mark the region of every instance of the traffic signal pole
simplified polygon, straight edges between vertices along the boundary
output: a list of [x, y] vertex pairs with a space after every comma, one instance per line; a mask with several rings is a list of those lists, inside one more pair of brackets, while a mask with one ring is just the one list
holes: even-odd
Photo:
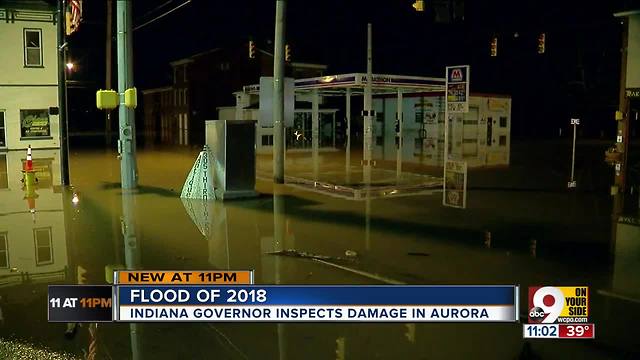
[[273, 117], [274, 121], [273, 154], [273, 177], [274, 183], [280, 184], [284, 183], [284, 97], [285, 45], [285, 20], [286, 0], [276, 0], [276, 7], [275, 36], [274, 62], [273, 97]]
[[[118, 87], [118, 92], [120, 97], [128, 88], [133, 88], [132, 33], [132, 1], [128, 0], [117, 0], [117, 45]], [[137, 185], [136, 145], [135, 136], [135, 114], [133, 109], [122, 105], [119, 105], [119, 133], [118, 150], [121, 162], [121, 185], [122, 189], [129, 190], [135, 189]]]

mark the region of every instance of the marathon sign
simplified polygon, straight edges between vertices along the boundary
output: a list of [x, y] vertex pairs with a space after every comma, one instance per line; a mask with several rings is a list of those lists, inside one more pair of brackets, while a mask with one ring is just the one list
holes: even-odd
[[447, 111], [455, 113], [464, 113], [468, 112], [469, 104], [468, 106], [469, 98], [469, 85], [470, 65], [464, 65], [462, 66], [450, 66], [446, 68], [446, 93]]

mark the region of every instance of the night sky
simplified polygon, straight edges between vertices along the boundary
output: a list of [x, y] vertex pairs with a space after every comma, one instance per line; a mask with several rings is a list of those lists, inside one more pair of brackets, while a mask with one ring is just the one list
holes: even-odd
[[[497, 0], [467, 1], [457, 19], [448, 23], [437, 21], [442, 15], [434, 1], [425, 1], [427, 11], [418, 14], [411, 6], [413, 0], [321, 0], [311, 1], [289, 0], [287, 10], [287, 35], [294, 61], [328, 64], [328, 73], [364, 72], [366, 68], [366, 23], [373, 22], [374, 42], [374, 72], [443, 77], [445, 65], [472, 64], [472, 91], [512, 94], [514, 124], [521, 124], [513, 129], [515, 136], [547, 136], [556, 132], [568, 116], [581, 116], [590, 135], [595, 136], [613, 131], [610, 115], [617, 105], [620, 59], [620, 22], [612, 14], [628, 6], [624, 0], [608, 1], [519, 1]], [[244, 43], [252, 37], [262, 49], [272, 52], [276, 1], [266, 0], [226, 1], [210, 0], [193, 0], [190, 4], [134, 32], [135, 83], [140, 89], [171, 84], [170, 62], [204, 50]], [[72, 76], [78, 80], [86, 80], [91, 93], [104, 84], [104, 63], [106, 1], [85, 1], [84, 22], [79, 32], [71, 37], [71, 53], [82, 69]], [[135, 0], [134, 5], [134, 26], [139, 25], [177, 6], [187, 0]], [[540, 56], [536, 51], [536, 38], [541, 31], [547, 33], [546, 53]], [[489, 40], [498, 35], [498, 57], [489, 57]]]

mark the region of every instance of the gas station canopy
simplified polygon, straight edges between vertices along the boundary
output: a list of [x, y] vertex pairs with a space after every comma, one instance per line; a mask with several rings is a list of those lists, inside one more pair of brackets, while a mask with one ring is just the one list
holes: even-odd
[[[367, 83], [367, 73], [353, 73], [301, 79], [295, 79], [295, 92], [305, 92], [318, 89], [321, 94], [326, 96], [335, 95], [339, 96], [344, 95], [347, 89], [351, 89], [353, 95], [362, 94]], [[396, 94], [398, 90], [405, 92], [444, 92], [445, 88], [445, 78], [440, 78], [409, 76], [403, 75], [373, 74], [372, 79], [372, 89], [375, 94]], [[259, 94], [260, 85], [249, 85], [244, 87], [243, 92], [250, 94]]]

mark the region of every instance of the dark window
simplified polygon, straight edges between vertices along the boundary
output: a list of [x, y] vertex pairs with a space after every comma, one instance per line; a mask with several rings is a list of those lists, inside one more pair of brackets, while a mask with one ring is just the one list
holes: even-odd
[[0, 233], [0, 268], [9, 268], [9, 254], [8, 243], [7, 234], [6, 232], [4, 233]]
[[377, 136], [376, 139], [376, 145], [378, 146], [382, 146], [384, 144], [384, 140], [383, 136]]
[[500, 127], [502, 128], [506, 128], [508, 126], [508, 122], [507, 117], [503, 117], [505, 116], [501, 117], [500, 117], [499, 121], [500, 123]]
[[384, 113], [382, 112], [377, 112], [375, 113], [376, 119], [376, 121], [383, 122], [384, 122]]
[[505, 135], [501, 135], [499, 138], [499, 145], [502, 146], [506, 146], [507, 144], [507, 137]]
[[8, 146], [6, 144], [5, 125], [4, 112], [2, 111], [0, 111], [0, 148]]
[[42, 29], [24, 29], [24, 65], [27, 67], [43, 67], [42, 56], [42, 45], [41, 47]]
[[264, 146], [272, 146], [273, 144], [273, 135], [262, 135], [261, 139], [263, 147]]

